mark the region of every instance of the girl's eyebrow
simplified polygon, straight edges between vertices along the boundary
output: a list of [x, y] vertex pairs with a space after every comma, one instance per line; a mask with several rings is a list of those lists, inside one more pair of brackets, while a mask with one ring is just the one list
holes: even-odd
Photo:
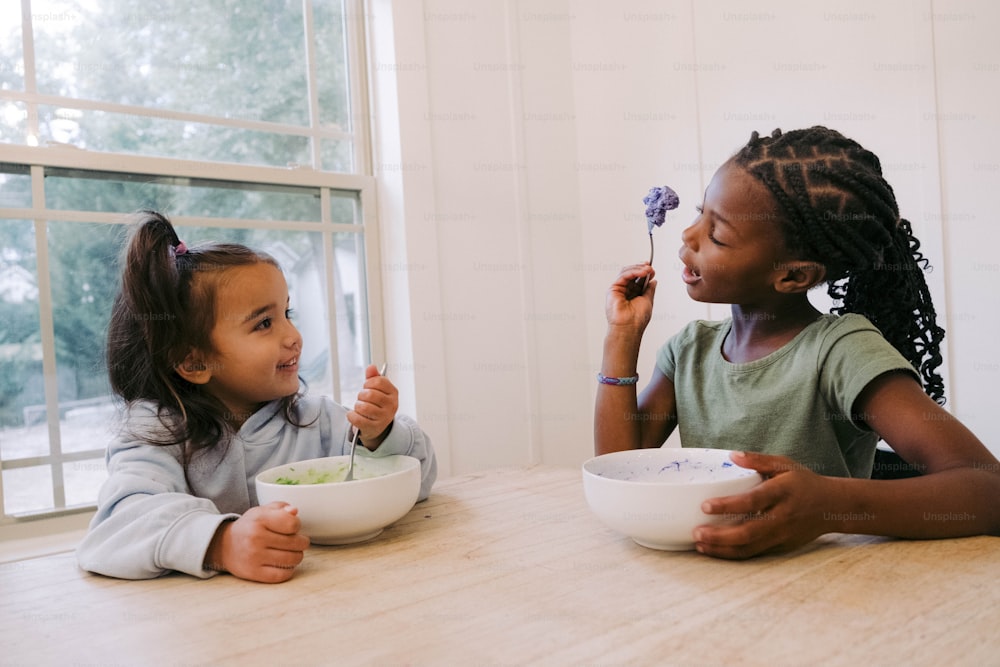
[[243, 322], [247, 323], [253, 320], [266, 313], [275, 309], [275, 304], [269, 304], [257, 309], [252, 312], [245, 318]]
[[[273, 303], [259, 308], [250, 313], [242, 322], [247, 323], [266, 313], [276, 309], [277, 305]], [[290, 303], [290, 295], [286, 299], [286, 309]]]
[[731, 227], [732, 223], [725, 217], [720, 214], [717, 211], [713, 210], [710, 213], [717, 221]]
[[732, 223], [725, 217], [723, 216], [714, 208], [706, 206], [705, 201], [707, 190], [705, 195], [703, 195], [703, 199], [700, 207], [702, 211], [706, 211], [706, 208], [708, 214], [720, 222], [728, 226], [732, 227]]
[[733, 225], [731, 221], [724, 216], [719, 213], [716, 209], [710, 209], [709, 214], [713, 219], [720, 223], [725, 225], [730, 228], [733, 229], [734, 233], [738, 233], [738, 231]]

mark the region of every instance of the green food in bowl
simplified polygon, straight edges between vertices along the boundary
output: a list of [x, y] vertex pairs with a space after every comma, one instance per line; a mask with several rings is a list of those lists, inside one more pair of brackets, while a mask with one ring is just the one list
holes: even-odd
[[[321, 484], [343, 482], [347, 478], [348, 464], [344, 463], [331, 470], [317, 470], [309, 467], [304, 473], [300, 473], [293, 467], [288, 468], [287, 474], [275, 479], [273, 483], [285, 485]], [[378, 476], [380, 474], [365, 470], [363, 466], [355, 465], [355, 479], [370, 479]]]

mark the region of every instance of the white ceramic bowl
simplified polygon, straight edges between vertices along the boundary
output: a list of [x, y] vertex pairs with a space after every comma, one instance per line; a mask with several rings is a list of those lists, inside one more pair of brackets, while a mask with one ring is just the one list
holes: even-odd
[[[315, 544], [326, 545], [349, 544], [369, 540], [380, 534], [384, 528], [407, 514], [418, 498], [420, 486], [420, 462], [416, 458], [400, 455], [369, 457], [360, 454], [355, 457], [355, 480], [308, 483], [326, 476], [331, 479], [343, 479], [350, 457], [346, 455], [307, 460], [275, 467], [259, 473], [254, 480], [260, 505], [275, 501], [284, 501], [298, 508], [298, 515], [302, 523], [301, 532]], [[300, 481], [296, 485], [277, 483], [280, 478]]]
[[659, 550], [689, 550], [694, 548], [693, 529], [700, 525], [724, 523], [728, 519], [723, 515], [706, 515], [700, 509], [702, 502], [708, 498], [738, 494], [749, 490], [763, 480], [756, 471], [739, 467], [729, 460], [729, 450], [690, 448], [660, 448], [622, 451], [594, 457], [583, 463], [582, 472], [585, 495], [590, 508], [607, 526], [630, 537], [640, 545]]

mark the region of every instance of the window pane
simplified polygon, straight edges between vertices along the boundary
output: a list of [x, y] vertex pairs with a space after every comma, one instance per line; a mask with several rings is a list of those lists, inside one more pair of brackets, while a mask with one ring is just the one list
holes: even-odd
[[7, 90], [24, 90], [24, 68], [20, 5], [7, 1], [0, 11], [0, 89]]
[[322, 169], [329, 171], [348, 172], [354, 170], [352, 145], [350, 141], [344, 140], [321, 140], [321, 149]]
[[[364, 369], [370, 358], [368, 323], [368, 307], [365, 289], [365, 269], [363, 239], [359, 233], [338, 233], [334, 235], [335, 259], [334, 285], [337, 308], [336, 320], [338, 340], [338, 356], [341, 384], [341, 400], [350, 404], [364, 382]], [[374, 360], [379, 363], [385, 360]]]
[[107, 477], [107, 473], [105, 461], [102, 454], [101, 458], [88, 459], [83, 461], [76, 461], [64, 464], [63, 469], [66, 505], [70, 507], [95, 503], [101, 485]]
[[46, 173], [45, 189], [47, 207], [55, 209], [130, 213], [139, 209], [159, 210], [169, 215], [208, 217], [247, 218], [267, 220], [319, 221], [321, 217], [319, 189], [315, 188], [271, 185], [250, 185], [231, 182], [59, 169], [48, 169]]
[[[24, 103], [14, 101], [0, 100], [0, 142], [8, 143], [25, 144], [27, 139], [27, 111]], [[4, 64], [0, 63], [1, 72]]]
[[5, 458], [14, 458], [44, 454], [48, 451], [47, 431], [44, 422], [44, 394], [39, 319], [37, 265], [33, 223], [23, 220], [0, 220], [0, 454]]
[[41, 141], [60, 141], [91, 150], [198, 160], [205, 160], [284, 167], [290, 164], [311, 164], [308, 137], [219, 126], [202, 123], [99, 111], [82, 111], [68, 108], [39, 105], [39, 137]]
[[145, 0], [103, 0], [82, 6], [75, 0], [33, 0], [32, 15], [69, 16], [74, 20], [34, 22], [34, 35], [39, 93], [226, 117], [235, 112], [245, 118], [300, 125], [308, 125], [308, 105], [302, 8], [301, 2], [233, 2], [229, 0], [181, 0], [152, 4]]
[[[119, 270], [118, 255], [125, 231], [124, 226], [87, 223], [49, 222], [47, 226], [53, 308], [61, 445], [64, 451], [99, 449], [107, 445], [107, 439], [101, 418], [93, 416], [111, 408], [112, 400], [105, 360], [105, 334], [112, 302], [116, 293]], [[81, 421], [80, 416], [89, 413], [92, 417]]]
[[359, 224], [357, 197], [351, 193], [345, 193], [337, 191], [331, 193], [330, 206], [331, 222], [341, 224]]
[[53, 489], [50, 465], [11, 469], [3, 469], [2, 474], [5, 514], [14, 515], [49, 509], [53, 507]]
[[98, 452], [103, 455], [105, 448], [118, 432], [118, 422], [120, 415], [120, 399], [111, 395], [109, 383], [106, 377], [106, 372], [102, 367], [99, 381], [107, 386], [105, 393], [93, 397], [68, 401], [60, 401], [60, 437], [61, 451], [65, 453], [90, 452]]
[[[26, 166], [0, 163], [0, 207], [31, 207], [32, 201], [30, 174], [30, 168]], [[5, 233], [1, 238], [5, 241], [9, 238]]]

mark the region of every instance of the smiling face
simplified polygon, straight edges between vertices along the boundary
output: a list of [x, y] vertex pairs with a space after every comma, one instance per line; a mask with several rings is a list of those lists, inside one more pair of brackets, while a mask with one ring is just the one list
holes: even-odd
[[271, 264], [264, 262], [228, 269], [216, 288], [215, 303], [215, 324], [211, 333], [212, 351], [201, 355], [200, 366], [203, 373], [196, 381], [228, 408], [227, 421], [239, 425], [264, 403], [296, 393], [299, 387], [298, 364], [302, 343], [302, 337], [289, 318], [289, 298], [286, 282], [280, 270]]
[[689, 296], [701, 302], [765, 306], [777, 294], [783, 279], [787, 277], [790, 258], [781, 232], [778, 208], [770, 191], [743, 169], [727, 161], [716, 173], [708, 187], [698, 217], [682, 234], [683, 243], [678, 255], [684, 266], [682, 274]]

